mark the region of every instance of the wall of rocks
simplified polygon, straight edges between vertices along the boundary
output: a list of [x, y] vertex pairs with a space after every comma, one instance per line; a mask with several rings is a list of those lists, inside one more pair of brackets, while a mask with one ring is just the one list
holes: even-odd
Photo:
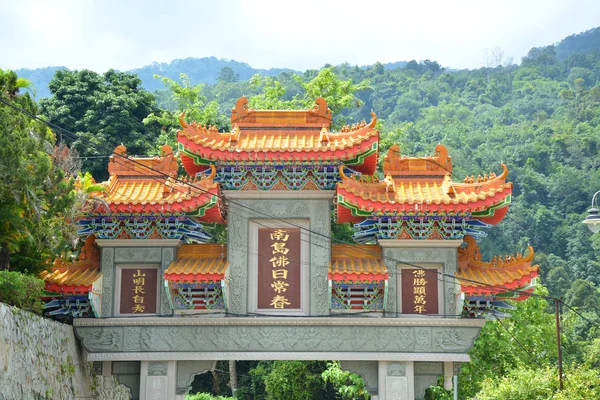
[[7, 305], [0, 303], [0, 400], [27, 399], [131, 399], [129, 388], [119, 384], [114, 377], [94, 376], [91, 371], [91, 365], [85, 361], [71, 326], [59, 323]]

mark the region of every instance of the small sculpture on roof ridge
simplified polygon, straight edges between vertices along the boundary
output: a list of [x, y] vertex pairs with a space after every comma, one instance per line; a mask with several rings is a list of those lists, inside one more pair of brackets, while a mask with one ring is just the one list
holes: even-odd
[[330, 142], [329, 141], [329, 133], [326, 125], [323, 125], [322, 130], [321, 128], [319, 140], [322, 143]]
[[386, 192], [391, 192], [395, 193], [396, 191], [395, 183], [391, 175], [387, 174], [383, 181], [386, 185]]

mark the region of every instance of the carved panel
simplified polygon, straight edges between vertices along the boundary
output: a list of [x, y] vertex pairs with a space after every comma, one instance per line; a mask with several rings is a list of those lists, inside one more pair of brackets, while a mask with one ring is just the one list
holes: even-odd
[[330, 301], [327, 275], [328, 269], [327, 267], [331, 258], [331, 242], [329, 238], [331, 233], [330, 210], [330, 205], [328, 200], [315, 200], [311, 202], [311, 230], [315, 233], [310, 233], [311, 253], [311, 315], [325, 315], [329, 314], [329, 307]]
[[[164, 278], [164, 273], [169, 266], [173, 261], [175, 257], [175, 253], [174, 248], [168, 247], [170, 248], [162, 248], [161, 271], [160, 276]], [[161, 283], [160, 288], [160, 302], [159, 315], [167, 315], [171, 314], [171, 310], [168, 299], [168, 296], [164, 287]]]
[[[446, 276], [444, 282], [445, 304], [445, 314], [450, 315], [456, 315], [461, 312], [457, 309], [457, 296], [460, 291], [460, 287], [458, 282], [456, 279], [452, 279]], [[457, 271], [457, 250], [453, 249], [446, 249], [446, 259], [444, 263], [444, 273], [453, 277]]]
[[467, 332], [463, 329], [455, 328], [447, 328], [443, 329], [437, 328], [432, 328], [432, 350], [435, 352], [468, 352], [470, 349], [477, 335], [476, 332], [474, 337], [472, 332]]
[[431, 352], [431, 327], [423, 327], [421, 328], [416, 328], [415, 331], [416, 339], [415, 346], [415, 350], [421, 352]]
[[[125, 327], [76, 327], [77, 332], [85, 348], [92, 352], [110, 352], [115, 351], [138, 352], [265, 352], [283, 352], [287, 351], [302, 352], [354, 352], [358, 349], [364, 352], [423, 352], [446, 353], [466, 353], [472, 345], [479, 331], [479, 327], [437, 327], [433, 328], [421, 327], [353, 326], [285, 325], [179, 326], [156, 326]], [[432, 329], [432, 335], [419, 337], [425, 330]], [[140, 338], [136, 343], [133, 334]], [[126, 340], [121, 340], [125, 334]], [[365, 336], [371, 340], [365, 341]]]
[[156, 247], [149, 247], [145, 248], [115, 248], [115, 262], [119, 263], [126, 262], [161, 262], [161, 249]]
[[140, 327], [126, 327], [124, 330], [124, 351], [133, 351], [137, 348], [139, 348], [139, 340], [141, 333]]
[[398, 249], [383, 248], [383, 260], [387, 268], [390, 273], [390, 279], [388, 280], [387, 295], [387, 304], [385, 310], [387, 312], [394, 316], [397, 311], [397, 281], [396, 277], [399, 272], [398, 271], [396, 258], [394, 252]]
[[121, 351], [123, 348], [122, 337], [123, 328], [117, 327], [119, 328], [107, 328], [95, 329], [90, 331], [86, 331], [86, 335], [82, 337], [82, 342], [84, 346], [91, 346], [98, 351], [106, 352], [115, 351]]
[[166, 376], [167, 374], [168, 367], [168, 363], [166, 362], [152, 362], [148, 363], [148, 376]]
[[195, 376], [214, 369], [215, 361], [205, 360], [201, 361], [177, 361], [176, 384], [176, 395], [184, 395], [188, 393], [190, 389]]
[[443, 362], [414, 362], [414, 374], [417, 375], [421, 374], [428, 375], [443, 375]]
[[439, 276], [443, 283], [442, 290], [443, 290], [444, 314], [453, 316], [457, 314], [457, 296], [459, 288], [457, 280], [453, 277], [457, 270], [457, 250], [453, 248], [383, 248], [384, 261], [390, 272], [390, 278], [388, 282], [388, 299], [386, 311], [392, 313], [397, 313], [397, 281], [396, 277], [399, 272], [398, 264], [405, 263], [439, 263], [443, 264], [443, 272], [448, 275]]
[[310, 243], [310, 282], [311, 315], [327, 315], [329, 311], [329, 299], [327, 275], [327, 267], [330, 260], [330, 243], [327, 239], [330, 235], [330, 205], [329, 200], [318, 200], [314, 199], [298, 200], [280, 199], [278, 200], [237, 200], [231, 203], [228, 221], [228, 229], [229, 241], [228, 245], [229, 273], [229, 312], [237, 314], [246, 314], [248, 309], [248, 235], [249, 227], [248, 223], [250, 219], [282, 218], [289, 219], [310, 219], [310, 227], [311, 231], [320, 233], [321, 235], [311, 233], [309, 237]]
[[236, 314], [243, 314], [247, 313], [247, 291], [248, 279], [247, 275], [248, 271], [248, 210], [237, 202], [231, 202], [229, 207], [228, 226], [228, 259], [230, 264], [228, 269], [229, 279], [229, 312]]
[[387, 365], [387, 376], [406, 376], [406, 363], [404, 362], [392, 362]]
[[138, 374], [140, 371], [140, 361], [120, 361], [112, 363], [112, 375], [125, 374]]
[[101, 258], [102, 257], [101, 271], [103, 275], [102, 304], [102, 317], [109, 317], [113, 316], [113, 311], [112, 302], [114, 295], [114, 277], [115, 273], [114, 268], [114, 248], [102, 248]]

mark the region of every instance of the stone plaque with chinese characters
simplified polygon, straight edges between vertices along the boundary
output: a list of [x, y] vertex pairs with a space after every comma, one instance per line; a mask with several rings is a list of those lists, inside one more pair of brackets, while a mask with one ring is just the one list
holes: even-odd
[[258, 228], [258, 300], [257, 305], [259, 309], [287, 309], [297, 310], [301, 308], [301, 237], [299, 228]]
[[148, 376], [146, 383], [146, 399], [155, 400], [164, 400], [168, 399], [168, 378], [165, 376]]
[[402, 269], [401, 280], [402, 278], [402, 314], [438, 314], [438, 274], [435, 270], [417, 269]]
[[156, 314], [157, 292], [157, 280], [158, 270], [155, 268], [129, 268], [121, 270], [121, 291], [120, 314]]

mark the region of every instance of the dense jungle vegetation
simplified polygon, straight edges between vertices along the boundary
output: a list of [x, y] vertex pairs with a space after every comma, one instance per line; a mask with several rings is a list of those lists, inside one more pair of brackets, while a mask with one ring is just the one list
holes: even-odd
[[[503, 58], [500, 50], [494, 51], [488, 67], [472, 70], [450, 70], [433, 61], [409, 62], [393, 69], [379, 63], [364, 68], [347, 65], [329, 66], [299, 74], [286, 71], [270, 77], [256, 75], [244, 81], [232, 67], [222, 67], [214, 84], [195, 84], [183, 73], [179, 80], [158, 76], [165, 88], [152, 93], [142, 88], [142, 81], [134, 74], [109, 71], [102, 75], [91, 71], [57, 71], [48, 86], [52, 96], [36, 104], [25, 89], [29, 85], [10, 71], [0, 71], [0, 97], [77, 134], [76, 138], [48, 127], [0, 103], [0, 177], [4, 183], [0, 189], [0, 267], [32, 272], [44, 267], [49, 254], [66, 254], [73, 234], [60, 222], [70, 218], [86, 197], [64, 178], [80, 170], [91, 172], [98, 181], [106, 179], [106, 158], [118, 144], [125, 143], [130, 154], [156, 154], [159, 144], [174, 141], [180, 111], [186, 111], [186, 119], [230, 129], [228, 115], [237, 98], [245, 94], [254, 108], [309, 108], [317, 96], [325, 97], [335, 116], [334, 128], [369, 118], [372, 110], [378, 115], [382, 154], [393, 143], [399, 144], [403, 155], [433, 156], [435, 144], [444, 143], [453, 159], [455, 180], [474, 175], [501, 171], [500, 164], [507, 164], [514, 189], [509, 215], [481, 242], [484, 258], [524, 251], [529, 243], [535, 250], [535, 262], [541, 266], [541, 284], [537, 293], [560, 297], [579, 312], [563, 309], [563, 341], [567, 380], [565, 393], [557, 394], [554, 317], [545, 299], [527, 299], [505, 322], [489, 321], [471, 353], [472, 361], [461, 372], [461, 397], [516, 399], [543, 398], [599, 398], [600, 386], [586, 383], [600, 380], [600, 234], [592, 234], [582, 223], [593, 196], [600, 186], [600, 27], [547, 47], [533, 48], [517, 65]], [[318, 376], [328, 366], [303, 363], [274, 367], [272, 362], [242, 366], [247, 376], [239, 380], [247, 396], [257, 396], [284, 371]], [[307, 382], [338, 397], [322, 380], [303, 380], [293, 392]], [[80, 165], [63, 143], [83, 158]], [[336, 234], [347, 237], [348, 229], [340, 228]]]

